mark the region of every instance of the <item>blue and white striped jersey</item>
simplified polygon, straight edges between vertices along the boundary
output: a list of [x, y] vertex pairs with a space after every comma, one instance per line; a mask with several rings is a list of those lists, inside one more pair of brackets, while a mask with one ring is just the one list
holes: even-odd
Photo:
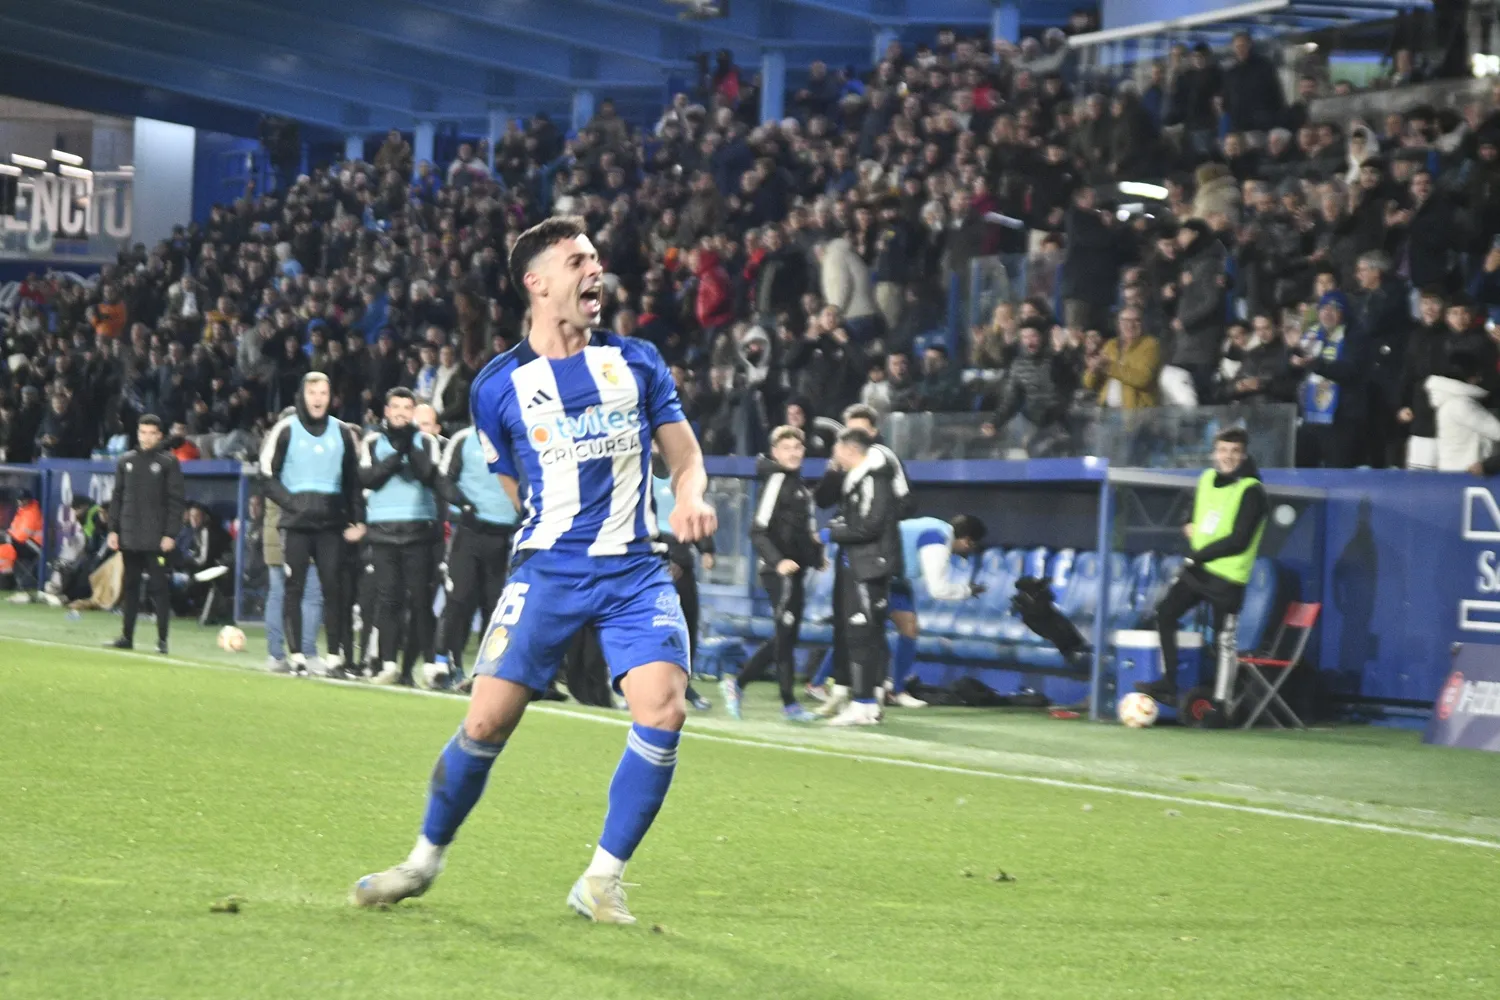
[[516, 535], [516, 549], [565, 552], [589, 556], [644, 554], [659, 550], [650, 471], [651, 440], [656, 428], [685, 419], [671, 375], [653, 344], [596, 329], [584, 351], [563, 360], [542, 359], [525, 341], [491, 361], [476, 378], [471, 388], [471, 412], [489, 471], [518, 479], [526, 505], [525, 518]]

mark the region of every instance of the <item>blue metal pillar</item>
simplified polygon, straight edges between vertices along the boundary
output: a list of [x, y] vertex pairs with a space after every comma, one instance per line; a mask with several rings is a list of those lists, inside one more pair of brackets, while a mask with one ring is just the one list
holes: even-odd
[[1005, 41], [1014, 44], [1020, 41], [1020, 10], [1018, 0], [1004, 0], [993, 7], [991, 19], [992, 41]]
[[898, 39], [898, 32], [888, 27], [884, 27], [876, 30], [873, 37], [872, 58], [872, 64], [877, 66], [884, 60], [886, 51], [889, 45]]
[[1110, 630], [1109, 623], [1112, 612], [1108, 599], [1111, 586], [1110, 557], [1113, 550], [1114, 495], [1107, 468], [1099, 490], [1096, 549], [1101, 562], [1097, 588], [1096, 605], [1091, 640], [1093, 647], [1092, 654], [1088, 719], [1094, 721], [1113, 715], [1113, 704], [1106, 701], [1105, 692]]
[[365, 157], [365, 137], [360, 134], [347, 134], [345, 140], [345, 148], [344, 159], [351, 161], [362, 161]]
[[785, 107], [786, 61], [784, 51], [769, 49], [763, 52], [761, 59], [761, 75], [762, 79], [760, 117], [762, 124], [779, 121], [784, 117]]
[[572, 98], [572, 128], [575, 132], [584, 128], [595, 115], [595, 96], [592, 90], [582, 88], [574, 91]]
[[435, 125], [430, 122], [418, 122], [414, 127], [413, 150], [414, 169], [424, 161], [432, 162], [434, 154], [435, 134]]
[[496, 149], [506, 132], [507, 122], [507, 114], [504, 109], [491, 107], [488, 112], [488, 132], [489, 150], [488, 165], [493, 172]]

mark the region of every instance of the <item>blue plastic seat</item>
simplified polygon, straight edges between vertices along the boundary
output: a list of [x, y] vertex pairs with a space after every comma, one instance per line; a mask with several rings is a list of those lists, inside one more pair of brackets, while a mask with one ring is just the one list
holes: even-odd
[[1058, 551], [1047, 560], [1046, 569], [1046, 578], [1049, 582], [1055, 600], [1060, 600], [1067, 589], [1076, 557], [1076, 550], [1065, 548]]
[[1024, 555], [1024, 575], [1039, 578], [1046, 578], [1049, 551], [1044, 545], [1026, 551]]
[[1151, 600], [1160, 572], [1159, 560], [1156, 554], [1148, 551], [1133, 558], [1129, 564], [1130, 588], [1126, 603], [1116, 604], [1111, 626], [1115, 628], [1130, 628], [1141, 620], [1154, 608]]

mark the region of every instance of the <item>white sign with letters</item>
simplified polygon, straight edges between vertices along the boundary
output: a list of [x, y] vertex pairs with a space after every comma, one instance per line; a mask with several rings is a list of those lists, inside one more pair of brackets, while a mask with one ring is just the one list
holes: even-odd
[[[1466, 541], [1492, 544], [1500, 542], [1500, 506], [1488, 487], [1465, 487], [1463, 495], [1462, 538]], [[1461, 599], [1458, 608], [1458, 626], [1461, 631], [1500, 633], [1500, 599]], [[1480, 595], [1500, 594], [1500, 552], [1493, 548], [1482, 551], [1477, 555], [1475, 589]]]

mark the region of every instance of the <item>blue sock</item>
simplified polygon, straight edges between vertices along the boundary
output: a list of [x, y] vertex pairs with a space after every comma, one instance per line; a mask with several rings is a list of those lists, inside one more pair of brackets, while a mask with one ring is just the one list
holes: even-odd
[[892, 662], [892, 676], [893, 690], [898, 693], [902, 692], [915, 664], [917, 646], [916, 639], [898, 633], [895, 639], [895, 647]]
[[505, 743], [489, 743], [469, 738], [461, 725], [457, 733], [444, 748], [431, 776], [429, 799], [422, 830], [423, 836], [434, 845], [445, 846], [451, 843], [458, 829], [481, 796], [492, 764], [503, 748]]
[[444, 653], [437, 653], [434, 658], [434, 663], [447, 666], [450, 663], [448, 655]]
[[627, 746], [609, 787], [608, 808], [598, 846], [620, 861], [629, 860], [653, 822], [667, 794], [675, 767], [680, 733], [633, 724], [627, 739]]
[[834, 665], [834, 658], [831, 646], [826, 653], [821, 665], [814, 677], [811, 683], [815, 686], [823, 685], [833, 673]]

